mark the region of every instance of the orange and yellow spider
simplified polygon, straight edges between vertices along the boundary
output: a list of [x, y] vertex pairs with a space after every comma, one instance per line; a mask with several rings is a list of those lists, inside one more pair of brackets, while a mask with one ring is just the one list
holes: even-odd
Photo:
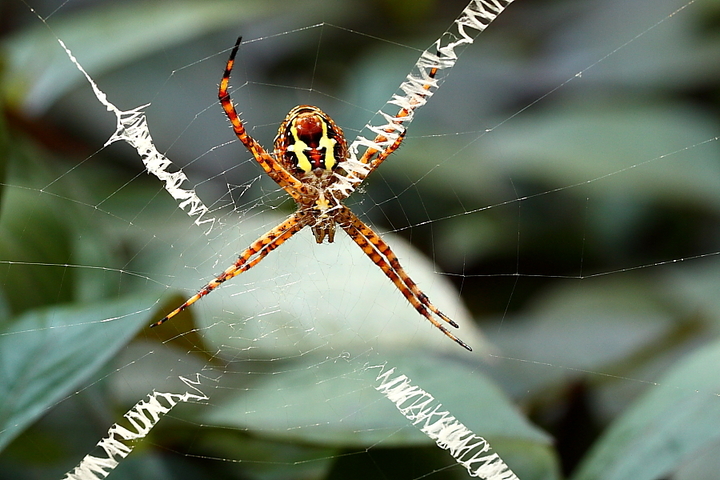
[[[250, 269], [296, 233], [307, 226], [311, 228], [317, 243], [333, 243], [336, 225], [345, 231], [395, 285], [417, 311], [450, 338], [466, 349], [471, 350], [469, 346], [450, 332], [436, 317], [457, 329], [457, 324], [435, 307], [404, 270], [389, 246], [341, 202], [353, 191], [338, 186], [338, 182], [351, 177], [356, 184], [360, 182], [398, 148], [404, 137], [404, 130], [382, 151], [369, 147], [359, 160], [361, 167], [350, 168], [348, 146], [342, 131], [331, 118], [317, 107], [306, 105], [297, 106], [291, 110], [281, 124], [274, 142], [274, 155], [269, 153], [247, 133], [228, 94], [230, 76], [241, 41], [239, 37], [227, 62], [218, 93], [220, 103], [231, 123], [235, 134], [269, 176], [293, 198], [297, 205], [297, 211], [286, 220], [257, 239], [240, 255], [237, 261], [185, 302], [151, 327], [160, 325], [217, 288], [224, 282]], [[409, 116], [412, 106], [400, 109], [397, 118]], [[374, 143], [389, 141], [385, 136], [379, 134]], [[431, 69], [429, 78], [434, 78], [437, 69]]]

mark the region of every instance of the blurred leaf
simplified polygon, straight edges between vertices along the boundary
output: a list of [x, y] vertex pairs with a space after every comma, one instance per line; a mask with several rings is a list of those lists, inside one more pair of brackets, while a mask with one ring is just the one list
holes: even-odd
[[74, 286], [74, 276], [68, 266], [71, 257], [70, 232], [71, 227], [67, 222], [67, 211], [63, 214], [51, 206], [52, 198], [33, 190], [17, 186], [7, 189], [0, 217], [0, 260], [10, 263], [1, 271], [0, 282], [13, 312], [18, 313], [47, 304], [70, 301]]
[[[365, 351], [370, 341], [378, 351], [390, 353], [399, 349], [420, 349], [429, 348], [456, 356], [472, 355], [444, 335], [417, 312], [383, 273], [346, 234], [339, 231], [333, 244], [317, 245], [310, 230], [299, 233], [250, 270], [227, 282], [186, 311], [195, 316], [210, 350], [248, 351], [248, 356], [277, 358], [319, 349]], [[173, 288], [185, 288], [188, 296], [236, 260], [238, 254], [259, 236], [285, 218], [269, 213], [258, 217], [244, 217], [237, 229], [231, 228], [212, 239], [176, 235], [172, 251], [165, 248], [156, 254], [145, 252], [156, 261], [153, 270], [157, 275], [173, 274]], [[461, 326], [453, 332], [474, 348], [476, 354], [486, 348], [485, 342], [460, 300], [459, 295], [447, 280], [433, 271], [432, 264], [400, 238], [391, 234], [383, 234], [384, 238], [391, 246], [408, 273], [439, 308]], [[174, 229], [170, 224], [165, 232], [184, 231], [187, 221], [181, 218]], [[169, 322], [163, 328], [173, 328]]]
[[138, 310], [138, 305], [148, 304], [148, 299], [143, 297], [133, 297], [120, 300], [84, 306], [57, 307], [28, 313], [9, 324], [5, 322], [0, 338], [0, 433], [0, 448], [4, 447], [24, 429], [107, 362], [134, 336], [139, 329], [147, 325], [152, 313], [150, 309]]
[[691, 354], [654, 383], [645, 395], [624, 415], [613, 423], [609, 429], [598, 441], [572, 480], [650, 480], [666, 477], [694, 455], [720, 440], [720, 403], [717, 398], [720, 393], [720, 376], [717, 369], [720, 364], [720, 343], [715, 342]]
[[[241, 2], [216, 0], [199, 2], [189, 1], [157, 2], [135, 1], [104, 5], [75, 14], [54, 16], [49, 21], [53, 35], [49, 35], [46, 26], [38, 23], [34, 28], [24, 30], [3, 43], [9, 53], [7, 64], [7, 94], [13, 103], [22, 103], [22, 110], [36, 114], [41, 114], [83, 77], [59, 46], [54, 36], [61, 39], [79, 60], [84, 69], [96, 79], [101, 73], [166, 48], [232, 25], [256, 21], [263, 15], [277, 15], [278, 10], [289, 14], [295, 4], [271, 0], [245, 0]], [[321, 6], [320, 2], [305, 1], [294, 15], [307, 15], [309, 19]]]
[[[138, 331], [146, 335], [153, 341], [136, 338], [131, 343], [123, 348], [112, 361], [112, 365], [119, 371], [107, 380], [113, 401], [129, 410], [138, 400], [145, 397], [153, 390], [167, 392], [182, 392], [187, 390], [187, 386], [179, 381], [179, 377], [193, 378], [196, 373], [201, 372], [210, 368], [202, 355], [188, 355], [187, 344], [176, 345], [171, 342], [165, 342], [165, 348], [158, 348], [158, 341], [154, 338], [155, 330], [150, 332], [147, 323], [144, 333], [142, 325]], [[201, 344], [189, 345], [190, 349], [205, 351]], [[180, 338], [189, 337], [193, 334], [189, 333]], [[183, 358], [182, 362], [178, 362], [179, 358]]]
[[[98, 208], [86, 208], [116, 189], [113, 173], [98, 166], [90, 172], [83, 172], [32, 146], [24, 140], [16, 143], [9, 174], [9, 183], [0, 212], [0, 259], [8, 264], [0, 271], [1, 287], [14, 315], [44, 305], [74, 301], [95, 301], [125, 293], [135, 282], [120, 278], [125, 261], [118, 246], [129, 234], [110, 235], [108, 225], [118, 219], [110, 215], [98, 215]], [[146, 281], [140, 288], [147, 289]]]
[[518, 478], [524, 480], [559, 480], [563, 478], [554, 444], [501, 438], [491, 440], [491, 444], [494, 451], [499, 453], [504, 462], [509, 465]]
[[206, 435], [200, 435], [196, 441], [204, 451], [210, 451], [214, 454], [230, 460], [239, 460], [241, 464], [238, 469], [242, 471], [243, 478], [254, 480], [324, 479], [342, 451], [337, 448], [312, 446], [307, 444], [275, 442], [255, 436], [239, 435], [234, 430], [222, 429], [212, 429], [212, 434]]
[[716, 258], [704, 258], [702, 262], [690, 261], [680, 265], [675, 265], [668, 275], [663, 277], [667, 290], [672, 292], [675, 302], [687, 312], [698, 315], [704, 320], [708, 320], [713, 329], [714, 336], [720, 333], [720, 292], [720, 262], [717, 258], [718, 252], [714, 252], [710, 255]]
[[[5, 119], [4, 107], [4, 103], [2, 99], [0, 99], [0, 212], [2, 207], [4, 191], [6, 187], [6, 181], [7, 165], [10, 154], [10, 136], [7, 127], [7, 123]], [[2, 81], [3, 75], [2, 65], [0, 63], [0, 81]]]
[[[602, 2], [577, 2], [567, 4], [573, 9], [568, 14], [575, 20], [564, 25], [549, 22], [545, 25], [552, 30], [549, 52], [542, 63], [543, 73], [527, 76], [531, 81], [541, 77], [551, 89], [568, 79], [561, 76], [574, 66], [584, 69], [582, 79], [595, 87], [605, 88], [609, 85], [622, 85], [626, 87], [645, 89], [689, 88], [707, 82], [715, 82], [719, 71], [720, 54], [717, 34], [701, 35], [701, 26], [714, 14], [715, 0], [700, 0], [690, 3], [683, 0], [611, 0]], [[568, 55], [567, 45], [573, 45], [573, 55]]]
[[558, 386], [567, 382], [569, 378], [578, 377], [592, 371], [607, 372], [608, 368], [621, 362], [666, 335], [675, 325], [673, 318], [654, 296], [654, 291], [641, 277], [617, 279], [587, 279], [580, 282], [573, 280], [549, 290], [519, 315], [507, 315], [496, 328], [487, 327], [488, 336], [506, 357], [531, 360], [540, 364], [559, 368], [538, 368], [528, 369], [526, 365], [516, 362], [503, 362], [494, 366], [493, 375], [502, 383], [505, 378], [512, 380], [503, 386], [522, 396], [554, 385]]
[[[365, 447], [378, 444], [388, 447], [426, 444], [432, 441], [400, 414], [394, 404], [374, 390], [378, 369], [341, 359], [332, 359], [315, 355], [306, 355], [273, 375], [264, 375], [257, 379], [246, 392], [237, 394], [203, 417], [205, 421], [219, 426], [248, 428], [261, 435], [296, 442], [309, 442], [314, 444]], [[406, 374], [412, 382], [432, 395], [455, 417], [478, 435], [489, 439], [502, 438], [545, 444], [549, 442], [548, 436], [530, 424], [497, 388], [475, 369], [442, 355], [425, 352], [383, 358], [387, 368], [396, 367], [396, 375]], [[452, 371], [452, 375], [444, 375], [444, 371]]]
[[700, 450], [696, 457], [692, 458], [678, 466], [678, 470], [673, 473], [673, 480], [686, 480], [709, 479], [715, 478], [720, 468], [720, 455], [718, 455], [718, 448], [720, 445], [717, 441]]
[[593, 182], [594, 195], [628, 194], [637, 197], [663, 198], [674, 201], [708, 202], [718, 208], [720, 204], [720, 167], [715, 160], [720, 156], [720, 146], [715, 140], [720, 125], [700, 111], [668, 105], [650, 107], [628, 104], [613, 104], [608, 102], [604, 105], [578, 104], [570, 108], [548, 111], [536, 116], [520, 119], [509, 126], [498, 130], [490, 142], [481, 142], [481, 146], [500, 150], [503, 156], [489, 156], [487, 151], [480, 152], [480, 158], [495, 159], [495, 168], [507, 171], [515, 178], [524, 176], [545, 179], [550, 185], [563, 187]]
[[[720, 209], [720, 167], [715, 160], [720, 156], [720, 145], [714, 140], [720, 127], [713, 119], [700, 112], [683, 107], [634, 105], [606, 102], [602, 104], [578, 102], [521, 117], [482, 137], [474, 145], [475, 149], [466, 149], [449, 157], [448, 152], [457, 152], [457, 143], [451, 138], [416, 139], [406, 145], [400, 154], [409, 158], [382, 165], [384, 171], [421, 177], [434, 168], [443, 178], [443, 182], [423, 182], [422, 187], [439, 194], [447, 193], [447, 183], [453, 186], [451, 191], [469, 198], [487, 198], [491, 195], [507, 198], [513, 191], [503, 190], [508, 178], [523, 179], [546, 186], [572, 189], [576, 186], [592, 185], [594, 196], [631, 195], [637, 199], [661, 198], [673, 201], [707, 202]], [[581, 195], [587, 195], [587, 189], [579, 190]]]

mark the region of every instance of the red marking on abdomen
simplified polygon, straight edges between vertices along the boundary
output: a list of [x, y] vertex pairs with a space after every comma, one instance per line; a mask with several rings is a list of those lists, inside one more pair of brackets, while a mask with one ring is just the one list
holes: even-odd
[[307, 156], [313, 168], [313, 169], [320, 168], [324, 169], [325, 167], [324, 161], [325, 157], [325, 154], [318, 150], [314, 148], [307, 152]]

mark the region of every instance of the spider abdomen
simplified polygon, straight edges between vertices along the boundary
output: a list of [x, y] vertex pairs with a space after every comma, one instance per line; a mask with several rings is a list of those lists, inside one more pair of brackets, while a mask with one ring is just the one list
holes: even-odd
[[335, 169], [339, 163], [344, 161], [347, 155], [347, 145], [342, 131], [329, 116], [317, 107], [306, 105], [301, 105], [292, 109], [280, 126], [275, 142], [275, 152], [278, 159], [282, 161], [285, 167], [298, 174], [306, 174], [313, 173], [316, 177], [321, 177]]

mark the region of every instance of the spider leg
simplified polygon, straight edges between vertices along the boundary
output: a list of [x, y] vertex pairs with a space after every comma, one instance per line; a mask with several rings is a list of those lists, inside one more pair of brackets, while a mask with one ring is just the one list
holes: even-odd
[[456, 323], [437, 309], [404, 270], [399, 261], [388, 245], [370, 228], [348, 209], [344, 208], [342, 213], [343, 221], [339, 224], [353, 240], [387, 276], [395, 285], [416, 310], [447, 336], [466, 349], [472, 351], [471, 347], [454, 335], [429, 312], [431, 312], [454, 327], [459, 327]]
[[228, 59], [218, 91], [218, 97], [221, 105], [232, 125], [233, 131], [237, 137], [270, 177], [281, 187], [285, 190], [297, 201], [307, 191], [307, 187], [290, 173], [279, 163], [252, 137], [248, 134], [237, 112], [228, 92], [230, 77], [241, 41], [241, 37], [239, 37]]
[[237, 261], [182, 304], [162, 319], [150, 325], [150, 327], [155, 327], [160, 325], [173, 317], [200, 299], [214, 290], [226, 281], [248, 270], [257, 264], [271, 252], [308, 224], [308, 217], [303, 215], [295, 214], [263, 235], [253, 243], [238, 257]]

